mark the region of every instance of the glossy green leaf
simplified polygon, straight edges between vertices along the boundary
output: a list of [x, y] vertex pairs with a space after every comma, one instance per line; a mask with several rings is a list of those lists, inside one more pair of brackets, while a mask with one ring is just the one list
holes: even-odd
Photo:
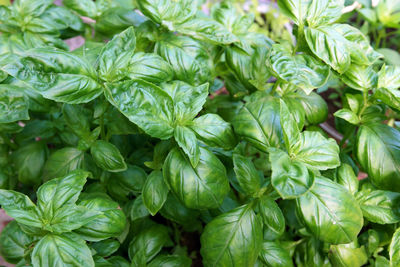
[[232, 149], [236, 143], [236, 139], [231, 125], [227, 122], [222, 119], [219, 115], [209, 113], [196, 118], [187, 126], [191, 129], [196, 133], [197, 138], [212, 147], [219, 147], [228, 150]]
[[195, 168], [199, 162], [200, 158], [200, 152], [198, 142], [195, 133], [187, 127], [181, 126], [177, 125], [179, 126], [176, 126], [174, 132], [174, 136], [175, 140], [182, 149], [189, 159], [191, 164]]
[[271, 238], [274, 239], [281, 236], [284, 232], [285, 228], [285, 219], [283, 214], [280, 208], [274, 200], [267, 196], [261, 196], [258, 206], [260, 215], [261, 215], [262, 221], [265, 227], [267, 227], [269, 233], [271, 233]]
[[91, 147], [91, 154], [96, 164], [103, 169], [112, 172], [119, 172], [127, 170], [127, 166], [122, 155], [116, 146], [108, 142], [101, 140], [97, 140]]
[[138, 254], [143, 253], [145, 258], [144, 264], [149, 261], [153, 259], [160, 251], [169, 239], [168, 233], [168, 229], [164, 226], [160, 225], [154, 225], [147, 228], [134, 237], [130, 243], [128, 248], [129, 256], [132, 260]]
[[305, 54], [292, 55], [290, 51], [286, 50], [283, 46], [276, 44], [271, 47], [267, 56], [267, 65], [272, 73], [277, 77], [294, 85], [301, 88], [308, 94], [314, 89], [321, 87], [326, 83], [330, 75], [330, 68], [310, 56]]
[[125, 227], [126, 223], [126, 218], [124, 214], [119, 207], [118, 203], [115, 202], [105, 197], [93, 195], [89, 195], [77, 203], [79, 206], [83, 206], [87, 208], [102, 213], [98, 216], [96, 218], [75, 231], [77, 233], [86, 240], [91, 241], [98, 241], [106, 239], [112, 237], [118, 237], [123, 231]]
[[91, 253], [84, 240], [74, 233], [65, 233], [62, 235], [48, 234], [41, 239], [35, 246], [31, 255], [32, 265], [35, 267], [65, 266], [72, 267], [88, 267], [95, 266], [92, 258]]
[[306, 227], [314, 236], [323, 241], [335, 244], [340, 244], [352, 242], [357, 236], [363, 225], [363, 217], [361, 209], [353, 196], [343, 187], [326, 178], [320, 177], [316, 177], [314, 185], [309, 192], [297, 199], [297, 207]]
[[127, 76], [132, 79], [142, 79], [154, 83], [159, 83], [171, 80], [174, 74], [173, 69], [168, 62], [159, 56], [155, 54], [139, 52], [136, 52], [131, 59], [129, 64]]
[[398, 11], [400, 7], [400, 5], [398, 1], [397, 1], [381, 0], [376, 8], [376, 10], [377, 16], [379, 21], [386, 25], [384, 26], [397, 28], [400, 21], [400, 19]]
[[386, 104], [398, 110], [400, 109], [400, 91], [398, 90], [400, 87], [400, 81], [399, 77], [400, 71], [400, 67], [396, 66], [383, 66], [381, 70], [379, 71], [378, 76], [378, 86], [375, 92], [374, 96], [379, 99]]
[[45, 143], [41, 142], [35, 142], [21, 147], [16, 151], [12, 154], [12, 160], [15, 165], [18, 172], [18, 180], [23, 183], [29, 185], [29, 184], [36, 185], [41, 182], [41, 176], [48, 152]]
[[43, 176], [45, 181], [53, 178], [60, 177], [67, 175], [70, 171], [74, 170], [79, 169], [83, 166], [84, 155], [83, 151], [79, 150], [75, 148], [66, 147], [58, 150], [51, 154], [45, 164], [43, 172]]
[[124, 211], [128, 216], [133, 221], [149, 216], [149, 211], [146, 207], [144, 203], [143, 195], [139, 195], [139, 196], [129, 202], [128, 203], [126, 207], [124, 207]]
[[342, 163], [342, 164], [337, 170], [337, 182], [345, 187], [348, 191], [354, 195], [358, 190], [359, 185], [359, 181], [357, 177], [354, 172], [353, 168], [348, 164], [344, 163]]
[[163, 39], [156, 43], [155, 51], [173, 67], [175, 74], [175, 79], [183, 81], [193, 85], [197, 85], [202, 84], [208, 81], [211, 74], [212, 64], [209, 53], [204, 45], [196, 41], [189, 37], [170, 34], [163, 36]]
[[63, 102], [71, 104], [87, 103], [100, 95], [103, 91], [102, 87], [98, 84], [94, 69], [90, 64], [81, 58], [70, 53], [59, 50], [47, 48], [36, 48], [25, 52], [21, 58], [3, 67], [4, 71], [39, 92], [44, 97], [59, 102]]
[[149, 267], [173, 267], [177, 266], [184, 267], [190, 267], [192, 263], [192, 261], [189, 257], [178, 255], [161, 255], [159, 256], [158, 256], [148, 264], [146, 265]]
[[24, 258], [25, 252], [29, 247], [29, 246], [34, 240], [34, 238], [28, 235], [22, 231], [20, 227], [16, 221], [12, 221], [4, 227], [0, 236], [0, 252], [2, 256], [7, 262], [16, 264], [17, 263]]
[[284, 100], [291, 99], [292, 101], [299, 102], [302, 106], [305, 114], [305, 118], [308, 124], [318, 124], [323, 122], [327, 119], [328, 115], [328, 106], [324, 99], [320, 95], [316, 93], [312, 92], [308, 95], [302, 91], [299, 91], [294, 94], [285, 95]]
[[172, 124], [173, 114], [173, 103], [171, 97], [160, 88], [150, 83], [140, 80], [132, 80], [118, 83], [108, 84], [105, 94], [109, 102], [114, 106], [131, 121], [137, 125], [149, 135], [162, 139], [169, 139], [173, 134], [173, 128]]
[[342, 74], [342, 73], [346, 72], [350, 65], [351, 61], [351, 55], [347, 48], [348, 42], [340, 32], [336, 29], [335, 25], [325, 26], [326, 25], [315, 28], [305, 28], [305, 37], [308, 45], [311, 50], [315, 56], [319, 58], [332, 67], [333, 69]]
[[301, 162], [306, 166], [313, 169], [324, 170], [334, 168], [340, 165], [339, 152], [339, 147], [335, 141], [331, 138], [327, 139], [321, 133], [317, 132], [305, 131], [300, 134], [300, 138], [298, 143], [293, 146], [290, 152], [294, 159]]
[[396, 223], [400, 221], [400, 193], [388, 191], [379, 190], [367, 191], [360, 191], [356, 196], [362, 211], [365, 218], [374, 223], [385, 224], [389, 224]]
[[136, 39], [134, 29], [135, 28], [131, 27], [117, 35], [114, 36], [112, 40], [105, 45], [100, 54], [98, 59], [99, 65], [99, 74], [100, 78], [106, 81], [110, 82], [114, 82], [120, 80], [126, 76], [126, 72], [131, 62], [131, 58], [133, 55], [136, 45]]
[[257, 101], [253, 101], [246, 104], [238, 113], [234, 118], [232, 122], [236, 133], [241, 137], [262, 151], [266, 153], [269, 147], [279, 147], [283, 142], [283, 136], [280, 121], [280, 106], [278, 100], [272, 97], [266, 97], [268, 98], [263, 98]]
[[91, 18], [95, 18], [97, 15], [97, 10], [95, 2], [91, 0], [66, 0], [62, 2], [65, 6], [71, 9], [76, 11], [80, 14]]
[[287, 199], [293, 199], [305, 194], [307, 192], [313, 187], [314, 181], [314, 174], [308, 170], [305, 164], [298, 162], [292, 161], [288, 154], [280, 150], [270, 149], [269, 160], [270, 158], [272, 172], [271, 183], [275, 190], [279, 193], [282, 198]]
[[181, 23], [186, 21], [195, 16], [197, 8], [197, 1], [187, 0], [176, 1], [156, 0], [144, 0], [137, 3], [140, 10], [144, 14], [155, 22], [173, 30], [173, 25]]
[[205, 266], [253, 266], [257, 259], [259, 253], [262, 247], [262, 228], [259, 219], [254, 213], [250, 205], [244, 205], [228, 212], [220, 215], [207, 224], [201, 237], [201, 254], [203, 258], [203, 262]]
[[216, 44], [230, 44], [239, 41], [238, 37], [231, 33], [228, 28], [214, 20], [210, 18], [206, 17], [196, 17], [178, 25], [174, 25], [174, 28], [179, 32], [183, 34], [188, 35], [196, 39], [209, 42]]
[[377, 75], [375, 71], [373, 70], [372, 66], [368, 67], [352, 64], [347, 70], [341, 77], [342, 80], [345, 84], [354, 89], [366, 92], [367, 91], [371, 89], [376, 87], [377, 81]]
[[8, 190], [0, 189], [0, 203], [5, 212], [11, 217], [12, 217], [19, 223], [24, 224], [31, 227], [41, 227], [42, 223], [41, 224], [40, 216], [35, 204], [25, 195], [19, 192]]
[[351, 266], [358, 267], [362, 266], [368, 262], [368, 257], [364, 247], [356, 247], [353, 242], [349, 244], [331, 245], [330, 248], [330, 254], [329, 256], [333, 266], [342, 267]]
[[212, 208], [216, 208], [221, 205], [222, 202], [229, 190], [229, 185], [225, 167], [216, 156], [204, 148], [200, 147], [200, 159], [198, 165], [194, 168], [190, 162], [180, 150], [176, 148], [171, 151], [164, 163], [163, 172], [164, 178], [171, 190], [176, 196], [180, 200], [189, 208], [199, 209]]
[[259, 191], [261, 186], [260, 181], [260, 177], [252, 161], [248, 158], [237, 153], [234, 153], [233, 156], [234, 171], [237, 179], [241, 188], [243, 189], [245, 193], [251, 196], [256, 196]]
[[397, 229], [394, 234], [391, 241], [389, 249], [390, 261], [390, 265], [391, 267], [398, 266], [400, 263], [400, 229]]
[[81, 137], [81, 138], [86, 137], [90, 134], [90, 125], [91, 115], [89, 110], [82, 107], [83, 106], [64, 104], [62, 110], [64, 118], [67, 124], [77, 135]]
[[185, 124], [192, 120], [201, 110], [208, 96], [208, 84], [204, 84], [197, 86], [192, 86], [184, 82], [180, 81], [174, 81], [169, 83], [165, 83], [161, 85], [162, 90], [164, 91], [172, 98], [174, 107], [174, 111], [173, 111], [175, 123], [178, 124]]
[[153, 171], [148, 177], [143, 187], [142, 193], [143, 199], [144, 204], [149, 211], [153, 216], [161, 209], [167, 199], [168, 194], [169, 190], [167, 186], [164, 181], [163, 175], [162, 175], [161, 171]]
[[28, 108], [29, 108], [28, 98], [19, 90], [18, 90], [16, 86], [8, 85], [0, 85], [0, 123], [8, 123], [21, 120], [28, 120], [29, 118]]
[[358, 115], [352, 111], [346, 108], [344, 108], [339, 110], [334, 113], [334, 116], [342, 119], [352, 124], [357, 125], [361, 122], [361, 121]]
[[381, 189], [388, 190], [399, 191], [400, 181], [400, 133], [398, 130], [383, 124], [375, 123], [361, 126], [357, 135], [357, 157], [359, 162], [362, 167], [369, 175], [369, 177], [374, 185]]
[[300, 131], [299, 126], [296, 121], [293, 117], [284, 101], [280, 99], [280, 121], [282, 129], [284, 139], [287, 150], [288, 151], [290, 152], [293, 146], [298, 142], [299, 142], [300, 136]]
[[282, 266], [293, 267], [293, 262], [291, 257], [288, 251], [277, 242], [264, 242], [262, 246], [262, 249], [260, 253], [260, 257], [264, 264], [268, 267], [278, 267]]

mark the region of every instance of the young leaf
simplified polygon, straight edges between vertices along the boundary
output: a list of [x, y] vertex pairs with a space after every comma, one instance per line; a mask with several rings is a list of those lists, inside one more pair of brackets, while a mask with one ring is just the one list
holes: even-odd
[[280, 150], [270, 149], [270, 156], [269, 154], [272, 170], [271, 183], [277, 192], [285, 199], [293, 199], [305, 194], [307, 192], [313, 187], [314, 181], [314, 174], [307, 169], [305, 165], [300, 162], [292, 161], [288, 154]]
[[397, 229], [394, 234], [392, 238], [392, 240], [389, 247], [390, 263], [391, 266], [398, 266], [400, 263], [400, 229]]
[[132, 79], [142, 79], [149, 82], [155, 83], [159, 83], [168, 81], [172, 79], [174, 74], [172, 66], [162, 58], [155, 54], [146, 53], [140, 52], [136, 52], [131, 59], [129, 64], [127, 76]]
[[199, 162], [200, 158], [200, 152], [198, 142], [196, 136], [193, 131], [186, 127], [177, 125], [179, 126], [176, 126], [174, 132], [174, 136], [175, 140], [185, 153], [188, 157], [193, 167], [195, 168]]
[[65, 233], [61, 235], [49, 234], [45, 236], [35, 245], [31, 256], [32, 264], [35, 267], [70, 266], [89, 267], [95, 267], [94, 262], [90, 250], [83, 239], [74, 233]]
[[99, 63], [99, 74], [100, 78], [108, 82], [114, 82], [120, 80], [126, 76], [126, 72], [128, 68], [136, 46], [136, 39], [134, 29], [133, 27], [129, 27], [129, 28], [119, 34], [114, 36], [112, 40], [105, 45], [100, 54], [98, 59]]
[[287, 106], [283, 100], [280, 100], [280, 121], [287, 151], [290, 153], [293, 146], [294, 145], [298, 142], [299, 142], [300, 134], [300, 130], [298, 125], [294, 118], [292, 116]]
[[279, 147], [284, 143], [280, 120], [280, 106], [278, 100], [272, 97], [266, 97], [268, 98], [263, 98], [257, 101], [248, 102], [238, 113], [233, 119], [232, 123], [237, 134], [263, 152], [267, 152], [269, 147]]
[[167, 186], [164, 181], [163, 175], [162, 175], [161, 171], [153, 171], [148, 177], [143, 187], [142, 193], [143, 199], [144, 204], [149, 211], [153, 216], [161, 209], [167, 199], [168, 194], [169, 190]]
[[43, 176], [45, 181], [58, 177], [61, 177], [66, 175], [71, 171], [82, 168], [83, 164], [84, 156], [84, 152], [75, 148], [66, 147], [56, 151], [52, 154], [50, 156], [46, 162], [44, 168], [43, 172]]
[[259, 253], [262, 247], [262, 227], [259, 219], [254, 213], [250, 205], [244, 205], [226, 213], [220, 215], [207, 224], [201, 236], [201, 253], [205, 266], [227, 266], [233, 264], [240, 266], [253, 266], [257, 259]]
[[164, 178], [171, 190], [176, 196], [180, 200], [189, 208], [199, 209], [212, 208], [218, 208], [229, 191], [229, 185], [225, 168], [218, 158], [210, 152], [204, 148], [200, 147], [200, 160], [197, 166], [194, 168], [180, 150], [176, 148], [171, 151], [164, 162], [163, 173]]
[[345, 187], [348, 191], [354, 195], [357, 193], [359, 185], [359, 181], [352, 168], [349, 164], [343, 163], [337, 170], [337, 182]]

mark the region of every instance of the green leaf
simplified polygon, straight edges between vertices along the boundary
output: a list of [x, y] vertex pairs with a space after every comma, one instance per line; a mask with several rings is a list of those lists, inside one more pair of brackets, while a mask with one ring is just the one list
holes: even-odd
[[55, 49], [45, 48], [35, 48], [25, 52], [21, 58], [3, 67], [2, 69], [18, 80], [24, 83], [25, 85], [34, 89], [44, 97], [59, 102], [63, 102], [71, 104], [87, 103], [99, 96], [103, 90], [101, 86], [96, 82], [97, 78], [93, 67], [87, 62], [81, 58], [71, 53]]
[[285, 104], [289, 98], [292, 102], [300, 103], [305, 114], [305, 118], [308, 124], [318, 124], [323, 122], [327, 120], [328, 114], [328, 106], [324, 99], [320, 95], [316, 93], [312, 92], [308, 95], [300, 90], [294, 94], [289, 94], [284, 96]]
[[358, 65], [352, 64], [347, 70], [341, 77], [342, 81], [351, 88], [365, 92], [369, 90], [370, 89], [375, 88], [377, 83], [377, 75], [372, 66], [367, 67]]
[[92, 18], [96, 18], [98, 14], [97, 8], [96, 7], [96, 3], [91, 0], [63, 0], [63, 5], [77, 12], [81, 15], [86, 16]]
[[283, 0], [277, 2], [282, 12], [289, 17], [298, 25], [304, 25], [306, 21], [309, 25], [314, 26], [325, 24], [329, 24], [339, 19], [342, 13], [342, 9], [344, 8], [344, 1], [342, 0], [337, 1], [331, 0], [327, 0], [311, 1], [303, 0], [299, 1], [293, 0]]
[[63, 116], [67, 124], [74, 132], [75, 133], [82, 138], [86, 137], [91, 134], [90, 133], [90, 125], [91, 115], [89, 110], [81, 106], [75, 105], [64, 104], [62, 110]]
[[264, 242], [262, 246], [262, 251], [261, 249], [260, 256], [261, 260], [265, 263], [267, 267], [279, 267], [283, 266], [292, 267], [294, 266], [293, 263], [292, 259], [288, 251], [277, 242]]
[[126, 207], [124, 207], [124, 212], [129, 215], [127, 216], [133, 221], [149, 216], [149, 211], [146, 207], [144, 203], [144, 200], [143, 195], [140, 195], [133, 200], [129, 201]]
[[353, 170], [353, 169], [349, 164], [343, 163], [342, 164], [337, 170], [337, 182], [345, 187], [348, 191], [354, 195], [358, 190], [359, 185], [359, 181]]
[[142, 194], [144, 204], [149, 211], [153, 216], [161, 209], [167, 199], [168, 194], [169, 190], [166, 184], [165, 184], [163, 176], [161, 171], [153, 171], [148, 177], [143, 187]]
[[149, 82], [155, 83], [159, 83], [168, 81], [173, 78], [174, 72], [172, 66], [162, 58], [156, 54], [150, 53], [136, 52], [131, 59], [129, 64], [127, 76], [132, 79], [142, 79]]
[[243, 35], [247, 34], [254, 21], [254, 15], [250, 13], [242, 13], [241, 10], [236, 8], [232, 3], [227, 1], [223, 1], [212, 6], [211, 11], [211, 15], [213, 19], [222, 24], [230, 31], [236, 35]]
[[398, 266], [400, 263], [400, 228], [396, 230], [392, 238], [389, 249], [390, 261], [390, 265], [391, 267]]
[[340, 32], [336, 29], [336, 25], [325, 25], [315, 28], [305, 28], [305, 37], [309, 47], [315, 56], [319, 58], [329, 65], [335, 70], [341, 74], [347, 71], [350, 66], [351, 62], [351, 55], [348, 49], [348, 42]]
[[155, 51], [171, 65], [174, 70], [175, 74], [174, 76], [176, 80], [180, 80], [188, 83], [192, 85], [200, 85], [210, 80], [211, 72], [213, 65], [212, 61], [206, 47], [202, 43], [198, 42], [187, 36], [180, 36], [172, 34], [163, 35], [163, 38], [156, 43]]
[[34, 17], [38, 17], [39, 16], [52, 4], [52, 0], [40, 0], [36, 1], [22, 0], [17, 0], [13, 5], [13, 6], [18, 14], [22, 16], [25, 15], [29, 15]]
[[256, 101], [250, 101], [244, 105], [233, 119], [232, 123], [237, 134], [263, 152], [267, 152], [269, 147], [279, 147], [283, 142], [283, 136], [280, 121], [280, 106], [278, 100], [272, 97], [265, 97], [267, 98], [262, 98]]
[[147, 174], [142, 168], [128, 164], [126, 171], [116, 173], [112, 173], [111, 179], [108, 182], [107, 186], [110, 194], [114, 199], [119, 200], [127, 200], [128, 193], [137, 193], [141, 192], [145, 182], [147, 178]]
[[398, 25], [400, 21], [400, 19], [398, 11], [400, 7], [399, 2], [395, 1], [385, 0], [381, 0], [376, 8], [376, 10], [378, 19], [381, 23], [387, 27], [399, 28], [398, 27]]
[[57, 266], [80, 267], [95, 267], [90, 250], [85, 243], [85, 241], [79, 237], [79, 235], [72, 233], [65, 233], [62, 235], [48, 234], [41, 239], [34, 247], [31, 257], [33, 267], [46, 267]]
[[83, 164], [84, 156], [84, 152], [75, 148], [66, 147], [56, 151], [52, 154], [50, 156], [46, 162], [44, 168], [43, 173], [43, 177], [45, 181], [58, 177], [61, 177], [66, 175], [71, 171], [82, 168]]
[[203, 262], [205, 266], [229, 266], [233, 264], [239, 266], [254, 266], [262, 246], [262, 227], [259, 219], [254, 213], [250, 205], [244, 205], [228, 212], [220, 215], [207, 224], [201, 236], [201, 254], [203, 258]]
[[354, 27], [347, 24], [336, 24], [335, 29], [346, 39], [350, 42], [349, 46], [348, 46], [350, 53], [352, 61], [353, 62], [359, 65], [364, 65], [368, 66], [376, 62], [382, 55], [375, 51], [371, 46], [369, 41], [365, 35], [361, 31]]
[[[275, 239], [279, 237], [284, 233], [285, 227], [285, 219], [283, 214], [280, 208], [274, 200], [267, 196], [261, 196], [258, 206], [260, 215], [261, 215], [262, 221], [265, 227], [267, 228], [269, 235], [268, 237], [271, 239]], [[265, 233], [265, 228], [264, 231]]]
[[396, 66], [386, 66], [384, 65], [378, 74], [378, 86], [375, 92], [374, 97], [381, 100], [385, 104], [398, 110], [400, 110], [400, 92], [398, 89], [400, 86], [400, 81], [399, 77], [400, 71], [400, 67]]
[[339, 110], [334, 113], [334, 116], [342, 119], [352, 124], [356, 125], [360, 124], [361, 121], [358, 115], [352, 111], [346, 108], [344, 108]]
[[21, 147], [12, 154], [12, 161], [14, 164], [18, 173], [18, 180], [24, 184], [29, 185], [36, 185], [40, 184], [41, 180], [41, 176], [42, 172], [46, 159], [48, 153], [46, 144], [42, 142], [34, 142]]
[[11, 85], [7, 85], [3, 84], [5, 85], [0, 85], [0, 123], [8, 123], [21, 120], [29, 120], [29, 115], [28, 110], [29, 106], [28, 99], [16, 86]]
[[2, 207], [9, 216], [14, 218], [17, 222], [31, 227], [41, 227], [41, 222], [39, 214], [35, 204], [25, 195], [19, 192], [8, 190], [0, 189], [0, 203]]
[[180, 150], [176, 148], [169, 153], [164, 163], [163, 172], [164, 178], [171, 190], [176, 196], [186, 207], [195, 209], [216, 208], [220, 206], [223, 200], [229, 191], [229, 185], [225, 167], [216, 156], [204, 148], [200, 147], [200, 159], [198, 165], [194, 168], [190, 162]]
[[146, 265], [149, 267], [171, 267], [176, 266], [185, 267], [189, 267], [192, 265], [192, 261], [189, 257], [181, 255], [161, 255], [159, 256], [158, 256], [148, 264]]
[[356, 196], [362, 211], [365, 218], [374, 223], [385, 224], [389, 224], [398, 223], [400, 220], [400, 193], [380, 190], [366, 191], [360, 191]]
[[101, 168], [108, 171], [113, 172], [119, 172], [124, 171], [128, 168], [118, 148], [114, 145], [106, 141], [100, 140], [96, 140], [93, 144], [90, 151], [96, 164]]
[[102, 213], [94, 219], [87, 223], [82, 227], [74, 231], [86, 240], [91, 241], [98, 241], [113, 237], [117, 237], [124, 231], [126, 224], [126, 218], [124, 214], [119, 207], [118, 203], [113, 201], [107, 197], [99, 196], [95, 194], [91, 195], [87, 195], [80, 201], [78, 203], [79, 206], [83, 206], [90, 210]]
[[189, 159], [192, 166], [195, 168], [199, 162], [200, 158], [200, 152], [198, 142], [195, 133], [190, 129], [186, 127], [177, 125], [179, 126], [176, 126], [174, 132], [174, 136], [175, 140], [182, 149]]
[[196, 133], [197, 138], [212, 147], [218, 147], [222, 148], [226, 150], [231, 150], [236, 143], [236, 139], [232, 128], [230, 124], [222, 119], [219, 115], [209, 113], [196, 118], [187, 126]]
[[349, 266], [360, 267], [368, 262], [368, 257], [364, 247], [358, 247], [353, 244], [356, 242], [348, 244], [332, 245], [330, 247], [330, 252], [329, 257], [334, 267], [335, 266]]
[[271, 183], [276, 191], [278, 192], [283, 199], [290, 199], [297, 198], [302, 195], [309, 191], [313, 187], [314, 181], [314, 174], [308, 170], [306, 166], [300, 162], [292, 161], [288, 154], [280, 150], [274, 149], [270, 149], [269, 160], [270, 158], [272, 172]]
[[136, 39], [134, 29], [133, 27], [129, 27], [129, 28], [122, 32], [114, 36], [112, 40], [105, 45], [100, 54], [98, 59], [99, 65], [99, 77], [104, 80], [108, 82], [114, 82], [120, 80], [126, 76], [126, 73], [131, 61], [136, 45]]
[[400, 183], [400, 132], [393, 128], [383, 124], [375, 123], [364, 125], [362, 125], [359, 130], [357, 136], [357, 147], [356, 151], [358, 160], [364, 171], [368, 173], [371, 180], [374, 185], [381, 189], [386, 190], [400, 191], [399, 187]]
[[144, 15], [150, 18], [155, 22], [164, 26], [171, 30], [175, 29], [173, 27], [174, 24], [178, 24], [186, 21], [192, 18], [196, 14], [197, 8], [197, 1], [187, 0], [174, 1], [156, 0], [144, 0], [137, 3], [140, 10]]
[[272, 73], [277, 77], [302, 89], [308, 94], [314, 89], [321, 87], [326, 83], [330, 75], [330, 68], [310, 56], [305, 54], [292, 55], [292, 53], [279, 44], [274, 44], [270, 49], [267, 58], [267, 65]]
[[11, 221], [4, 227], [0, 236], [0, 252], [2, 256], [7, 262], [16, 264], [25, 257], [25, 252], [29, 247], [29, 246], [34, 240], [34, 238], [27, 234], [22, 231], [20, 227], [16, 221]]
[[120, 245], [121, 245], [120, 242], [114, 239], [108, 239], [106, 240], [105, 240], [97, 242], [91, 244], [91, 248], [92, 248], [97, 252], [96, 255], [99, 255], [103, 257], [108, 257], [110, 256], [119, 249]]
[[184, 125], [194, 119], [197, 114], [201, 111], [203, 106], [207, 99], [208, 95], [208, 83], [197, 86], [192, 86], [184, 82], [180, 81], [174, 81], [169, 83], [163, 83], [161, 87], [171, 98], [173, 100], [174, 110], [173, 112], [174, 116], [174, 122], [181, 125]]
[[134, 237], [130, 243], [128, 250], [129, 256], [131, 260], [138, 254], [143, 253], [145, 260], [144, 264], [145, 264], [154, 258], [160, 251], [165, 244], [169, 241], [168, 230], [169, 229], [162, 225], [155, 225], [146, 228]]
[[260, 177], [251, 159], [241, 155], [237, 153], [234, 153], [233, 156], [234, 171], [240, 186], [244, 191], [248, 195], [252, 196], [256, 196], [259, 191], [261, 186]]
[[317, 177], [313, 186], [310, 191], [297, 199], [297, 207], [307, 229], [316, 237], [322, 241], [334, 244], [340, 244], [352, 242], [357, 236], [363, 225], [363, 217], [362, 212], [358, 204], [352, 195], [343, 187], [324, 177]]
[[180, 33], [191, 36], [196, 39], [209, 42], [216, 45], [220, 44], [227, 45], [239, 41], [238, 37], [231, 33], [225, 26], [210, 18], [206, 17], [197, 17], [184, 22], [183, 24], [174, 25], [174, 29]]
[[300, 136], [300, 131], [299, 126], [296, 121], [293, 117], [287, 106], [283, 100], [280, 100], [280, 121], [282, 129], [284, 139], [287, 151], [291, 151], [292, 147], [298, 142], [299, 142]]
[[309, 168], [314, 169], [322, 170], [331, 169], [336, 167], [340, 165], [339, 152], [339, 147], [335, 141], [331, 138], [327, 139], [321, 133], [317, 132], [305, 131], [300, 134], [300, 138], [298, 143], [293, 146], [290, 152], [290, 155], [294, 160], [299, 161]]
[[132, 80], [128, 81], [118, 83], [107, 84], [105, 94], [109, 102], [113, 105], [131, 121], [137, 125], [148, 134], [154, 137], [162, 139], [167, 139], [173, 136], [173, 102], [170, 96], [157, 86], [141, 80]]

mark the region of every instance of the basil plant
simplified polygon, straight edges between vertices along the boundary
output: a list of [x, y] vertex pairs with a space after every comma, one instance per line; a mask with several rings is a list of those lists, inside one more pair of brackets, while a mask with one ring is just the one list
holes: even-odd
[[[217, 266], [392, 267], [400, 265], [400, 65], [380, 45], [394, 36], [398, 38], [398, 1], [381, 1], [377, 7], [363, 3], [366, 7], [346, 14], [345, 0], [269, 1], [269, 9], [278, 10], [280, 22], [264, 24], [262, 16], [247, 12], [241, 1], [161, 0], [65, 0], [60, 3], [47, 0], [0, 1], [0, 206], [13, 219], [0, 233], [0, 254], [5, 261], [20, 266], [46, 267], [155, 266]], [[367, 13], [375, 14], [387, 33], [378, 36], [361, 27]], [[72, 39], [85, 41], [80, 47], [68, 47]]]

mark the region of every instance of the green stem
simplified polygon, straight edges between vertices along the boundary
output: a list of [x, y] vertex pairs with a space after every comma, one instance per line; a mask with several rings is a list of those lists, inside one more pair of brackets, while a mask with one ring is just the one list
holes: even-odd
[[278, 79], [274, 84], [271, 90], [270, 94], [273, 95], [276, 91], [276, 90], [280, 84], [282, 82]]
[[363, 106], [359, 114], [360, 120], [361, 118], [361, 117], [363, 114], [365, 110], [368, 106], [368, 91], [363, 91]]

